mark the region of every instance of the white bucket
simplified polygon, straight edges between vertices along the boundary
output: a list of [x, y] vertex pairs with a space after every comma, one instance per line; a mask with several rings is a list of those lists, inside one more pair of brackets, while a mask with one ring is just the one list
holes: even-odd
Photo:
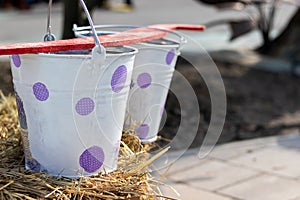
[[[128, 99], [126, 116], [125, 119], [125, 127], [129, 127], [136, 126], [136, 132], [139, 136], [142, 142], [146, 143], [156, 141], [161, 120], [165, 105], [166, 100], [176, 63], [179, 53], [178, 49], [180, 44], [169, 40], [160, 39], [162, 40], [156, 40], [157, 43], [142, 43], [133, 46], [139, 49], [139, 53], [137, 54], [132, 75], [131, 86]], [[167, 43], [169, 44], [162, 44]]]
[[[165, 30], [160, 31], [167, 31], [171, 36], [170, 40], [165, 38], [137, 44], [130, 45], [138, 49], [138, 53], [136, 56], [132, 77], [131, 84], [126, 111], [125, 124], [124, 129], [129, 128], [136, 127], [136, 132], [143, 143], [148, 143], [156, 140], [159, 130], [161, 120], [165, 105], [166, 100], [173, 74], [177, 58], [180, 53], [179, 49], [183, 42], [185, 41], [183, 37], [174, 32]], [[103, 35], [116, 33], [118, 29], [136, 27], [129, 25], [102, 25], [98, 26], [95, 26], [98, 35]], [[76, 27], [75, 25], [74, 30], [76, 37], [87, 37], [92, 35], [89, 27]]]
[[116, 170], [119, 145], [121, 137], [128, 95], [136, 49], [127, 47], [120, 47], [116, 48], [107, 48], [105, 63], [100, 65], [93, 62], [91, 54], [74, 54], [74, 52], [65, 52], [60, 54], [11, 55], [11, 67], [16, 95], [25, 153], [26, 168], [36, 171], [44, 171], [53, 175], [59, 175], [68, 177], [89, 176], [103, 171], [108, 172]]

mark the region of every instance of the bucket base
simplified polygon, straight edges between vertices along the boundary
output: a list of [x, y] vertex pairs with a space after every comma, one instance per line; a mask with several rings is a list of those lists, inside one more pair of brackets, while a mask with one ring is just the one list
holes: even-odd
[[156, 136], [149, 138], [141, 139], [141, 142], [145, 144], [147, 143], [151, 143], [156, 141], [158, 137], [157, 138], [157, 134]]

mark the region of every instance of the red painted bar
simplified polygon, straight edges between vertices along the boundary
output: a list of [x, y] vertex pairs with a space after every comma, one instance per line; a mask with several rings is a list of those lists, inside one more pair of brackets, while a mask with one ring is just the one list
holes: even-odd
[[[46, 42], [28, 43], [17, 44], [1, 45], [0, 48], [0, 55], [24, 54], [43, 53], [63, 51], [70, 50], [74, 50], [89, 49], [95, 46], [94, 40], [93, 36], [88, 38], [77, 38], [65, 40], [59, 40]], [[147, 41], [161, 38], [168, 34], [167, 32], [156, 30], [144, 28], [139, 28], [137, 29], [129, 30], [111, 35], [99, 36], [101, 43], [104, 47], [111, 46], [120, 46], [125, 45]]]

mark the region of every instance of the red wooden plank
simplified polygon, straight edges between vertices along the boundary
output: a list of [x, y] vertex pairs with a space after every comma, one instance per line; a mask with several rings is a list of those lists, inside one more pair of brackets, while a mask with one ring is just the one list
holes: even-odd
[[[24, 54], [41, 53], [54, 52], [70, 50], [74, 50], [89, 49], [94, 47], [95, 45], [93, 37], [87, 38], [77, 38], [65, 40], [59, 40], [46, 42], [28, 43], [17, 44], [3, 45], [0, 46], [0, 55]], [[137, 28], [139, 29], [134, 29], [118, 33], [111, 35], [99, 36], [101, 43], [104, 47], [113, 46], [120, 46], [125, 45], [147, 41], [164, 37], [167, 33], [167, 32], [156, 30], [144, 28]]]
[[184, 30], [197, 31], [201, 31], [205, 30], [205, 26], [201, 25], [184, 24], [158, 24], [154, 25], [151, 25], [150, 27], [163, 29], [172, 30]]

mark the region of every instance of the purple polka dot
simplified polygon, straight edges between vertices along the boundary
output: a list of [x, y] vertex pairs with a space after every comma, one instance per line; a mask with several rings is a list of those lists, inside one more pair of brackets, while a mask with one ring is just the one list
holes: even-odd
[[21, 60], [19, 55], [15, 54], [13, 55], [12, 56], [12, 60], [15, 66], [16, 67], [20, 67], [21, 65]]
[[175, 50], [174, 49], [170, 50], [167, 54], [166, 58], [166, 62], [169, 66], [171, 64], [175, 56]]
[[76, 104], [75, 109], [78, 114], [83, 115], [83, 116], [88, 115], [94, 110], [95, 106], [95, 105], [94, 101], [90, 98], [86, 97], [88, 98], [83, 98], [79, 100]]
[[149, 132], [150, 127], [146, 124], [144, 124], [140, 125], [140, 126], [136, 128], [136, 132], [140, 139], [145, 139], [147, 136]]
[[[42, 171], [43, 170], [44, 172], [44, 169], [41, 164], [37, 161], [35, 159], [31, 158], [31, 159], [25, 161], [27, 166], [32, 170], [38, 172]], [[45, 171], [46, 173], [46, 170]]]
[[127, 75], [127, 69], [125, 65], [122, 65], [118, 67], [113, 74], [111, 81], [111, 86], [113, 91], [117, 93], [121, 91], [125, 86]]
[[80, 156], [79, 161], [80, 166], [87, 172], [90, 173], [94, 172], [101, 168], [101, 167], [103, 164], [105, 156], [104, 157], [104, 152], [101, 147], [96, 146], [92, 146], [84, 151]]
[[148, 73], [142, 73], [138, 75], [137, 82], [140, 88], [144, 89], [145, 88], [149, 87], [151, 85], [152, 79], [151, 75]]
[[46, 101], [49, 97], [49, 92], [45, 84], [41, 83], [42, 82], [38, 82], [34, 84], [33, 87], [33, 92], [37, 100], [42, 101]]

